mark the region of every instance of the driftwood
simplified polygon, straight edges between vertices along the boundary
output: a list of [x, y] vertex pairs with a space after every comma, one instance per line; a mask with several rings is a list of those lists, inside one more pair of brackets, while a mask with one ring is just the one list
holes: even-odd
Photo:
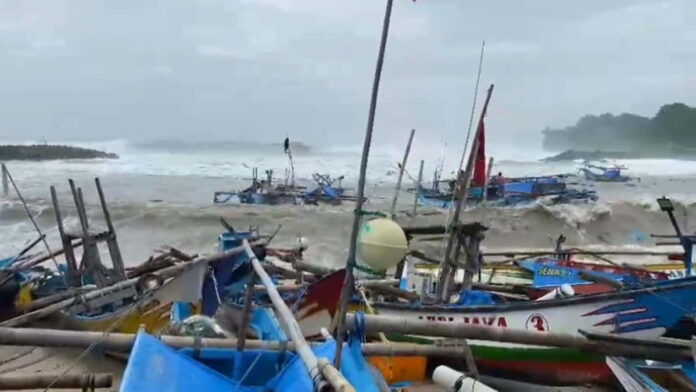
[[41, 389], [50, 387], [52, 389], [69, 389], [84, 388], [83, 390], [91, 388], [111, 388], [113, 381], [113, 375], [109, 373], [98, 373], [96, 374], [69, 374], [65, 375], [51, 374], [43, 374], [0, 376], [0, 390], [14, 390]]
[[159, 251], [159, 255], [151, 257], [146, 261], [135, 267], [129, 268], [126, 271], [127, 277], [132, 278], [140, 276], [169, 267], [181, 262], [188, 262], [194, 260], [198, 255], [189, 255], [175, 248], [171, 247], [165, 251]]

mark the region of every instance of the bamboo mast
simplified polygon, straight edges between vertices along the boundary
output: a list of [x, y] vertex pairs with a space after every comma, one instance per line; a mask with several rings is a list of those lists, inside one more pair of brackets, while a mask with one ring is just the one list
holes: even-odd
[[421, 192], [422, 186], [422, 182], [424, 165], [424, 161], [422, 160], [421, 159], [420, 164], [418, 178], [416, 186], [416, 189], [414, 198], [414, 202], [412, 212], [412, 218], [415, 218], [417, 210], [419, 197]]
[[381, 38], [375, 70], [366, 130], [362, 154], [355, 212], [349, 246], [349, 250], [346, 265], [346, 272], [339, 302], [338, 312], [336, 318], [337, 324], [335, 365], [340, 370], [341, 357], [343, 345], [345, 328], [344, 324], [348, 302], [352, 295], [354, 287], [353, 267], [356, 263], [356, 249], [364, 199], [367, 166], [373, 131], [379, 87], [383, 65], [393, 3], [393, 0], [387, 0], [382, 29]]
[[407, 161], [410, 151], [412, 143], [415, 133], [415, 129], [412, 129], [409, 137], [401, 164], [399, 168], [399, 172], [394, 196], [392, 200], [390, 211], [390, 216], [393, 221], [396, 216], [396, 206], [399, 194], [401, 189], [401, 185]]
[[437, 287], [437, 296], [440, 302], [447, 301], [451, 290], [451, 284], [456, 268], [454, 268], [453, 252], [455, 248], [455, 240], [460, 237], [455, 233], [455, 229], [459, 223], [459, 219], [463, 206], [466, 201], [468, 194], [471, 177], [472, 177], [475, 158], [479, 143], [479, 135], [482, 130], [482, 126], [494, 87], [492, 84], [488, 90], [487, 94], [479, 120], [477, 129], [467, 163], [464, 180], [459, 182], [455, 196], [456, 204], [454, 213], [447, 229], [448, 240], [445, 255], [444, 265], [442, 267]]
[[483, 204], [485, 204], [487, 200], [487, 196], [489, 183], [491, 178], [491, 171], [493, 166], [494, 160], [492, 156], [489, 160], [486, 173], [485, 174], [485, 182], [484, 182], [482, 198]]
[[1, 163], [0, 165], [2, 174], [2, 188], [3, 196], [7, 197], [9, 194], [9, 189], [8, 172], [5, 163]]

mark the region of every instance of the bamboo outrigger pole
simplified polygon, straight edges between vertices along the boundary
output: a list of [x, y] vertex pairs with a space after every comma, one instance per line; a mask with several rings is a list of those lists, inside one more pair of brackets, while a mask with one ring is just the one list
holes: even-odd
[[366, 177], [367, 166], [372, 137], [378, 94], [391, 16], [393, 0], [387, 0], [383, 23], [380, 43], [373, 82], [366, 130], [362, 154], [356, 204], [347, 260], [345, 278], [341, 293], [337, 316], [336, 347], [335, 363], [336, 368], [340, 369], [341, 357], [343, 345], [345, 328], [344, 324], [347, 308], [347, 304], [353, 293], [354, 285], [353, 267], [356, 263], [356, 251], [357, 241], [361, 219]]
[[336, 370], [332, 371], [324, 366], [320, 368], [318, 360], [307, 341], [305, 340], [300, 328], [290, 309], [280, 295], [270, 277], [266, 272], [253, 251], [247, 240], [243, 240], [243, 246], [245, 251], [248, 256], [258, 278], [267, 289], [267, 293], [287, 334], [295, 345], [295, 350], [307, 369], [317, 391], [325, 390], [327, 386], [326, 381], [336, 390], [343, 390], [346, 384], [350, 385], [345, 379], [340, 372]]
[[469, 187], [479, 143], [479, 135], [482, 130], [483, 123], [494, 87], [492, 84], [488, 90], [487, 94], [479, 120], [472, 147], [467, 164], [463, 181], [458, 181], [458, 187], [455, 195], [456, 205], [454, 213], [451, 220], [448, 225], [447, 230], [448, 240], [445, 252], [445, 259], [441, 270], [437, 288], [437, 296], [440, 301], [448, 301], [451, 289], [451, 285], [456, 269], [452, 267], [457, 260], [453, 260], [453, 253], [456, 253], [454, 248], [455, 242], [459, 237], [454, 231], [455, 227], [459, 224], [459, 218], [463, 207], [468, 195]]
[[392, 220], [396, 218], [396, 206], [401, 187], [403, 176], [410, 151], [412, 143], [415, 133], [415, 129], [412, 129], [408, 140], [406, 148], [399, 170], [394, 197], [393, 197], [391, 206], [390, 211], [390, 216]]

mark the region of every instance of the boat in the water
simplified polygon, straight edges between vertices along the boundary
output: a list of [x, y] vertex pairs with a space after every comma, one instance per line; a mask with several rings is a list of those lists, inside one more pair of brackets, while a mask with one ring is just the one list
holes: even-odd
[[266, 170], [267, 176], [265, 180], [259, 180], [254, 169], [254, 175], [250, 186], [240, 191], [221, 191], [215, 192], [213, 200], [214, 204], [223, 204], [228, 203], [236, 199], [239, 203], [246, 204], [272, 205], [295, 204], [315, 205], [320, 203], [331, 204], [339, 204], [343, 201], [355, 201], [354, 197], [347, 194], [346, 189], [341, 186], [343, 176], [334, 178], [327, 174], [314, 174], [313, 179], [317, 185], [311, 188], [286, 182], [279, 184], [274, 183], [272, 170]]
[[637, 178], [623, 175], [621, 170], [627, 170], [626, 166], [616, 164], [607, 166], [586, 162], [584, 167], [580, 168], [580, 171], [587, 180], [598, 182], [625, 182], [637, 180]]

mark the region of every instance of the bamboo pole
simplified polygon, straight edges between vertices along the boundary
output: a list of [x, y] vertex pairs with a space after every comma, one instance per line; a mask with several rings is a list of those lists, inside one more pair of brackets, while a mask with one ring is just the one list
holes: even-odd
[[414, 199], [414, 202], [412, 210], [412, 218], [415, 218], [417, 210], [419, 197], [422, 189], [422, 184], [424, 165], [424, 160], [420, 160], [419, 172], [416, 187]]
[[[77, 277], [78, 272], [78, 268], [74, 252], [74, 248], [71, 239], [67, 237], [64, 229], [61, 211], [60, 210], [56, 190], [54, 186], [50, 186], [50, 190], [53, 207], [57, 222], [57, 226], [63, 247], [60, 251], [54, 252], [55, 255], [47, 255], [46, 260], [51, 259], [61, 252], [61, 251], [65, 253], [65, 258], [72, 277]], [[80, 242], [83, 243], [82, 239]]]
[[401, 190], [401, 185], [406, 165], [415, 133], [415, 129], [412, 129], [409, 137], [401, 164], [399, 168], [399, 172], [396, 185], [395, 193], [392, 202], [390, 210], [390, 216], [393, 221], [396, 217], [396, 206], [399, 194]]
[[353, 387], [332, 364], [332, 363], [325, 358], [318, 358], [318, 366], [319, 366], [323, 376], [327, 379], [335, 379], [336, 381], [335, 385], [332, 385], [335, 392], [353, 392], [357, 391]]
[[[267, 293], [275, 309], [277, 315], [286, 333], [295, 345], [296, 351], [306, 368], [317, 390], [320, 391], [326, 387], [320, 374], [321, 373], [316, 356], [307, 343], [295, 318], [285, 302], [278, 292], [273, 282], [262, 266], [247, 240], [243, 240], [243, 246], [245, 251], [248, 256], [256, 274], [261, 282], [267, 289]], [[348, 382], [341, 377], [333, 379], [329, 378], [325, 379], [334, 387], [342, 381]]]
[[[136, 338], [136, 334], [118, 333], [111, 333], [105, 336], [102, 332], [60, 330], [37, 328], [8, 328], [0, 327], [0, 345], [78, 348], [85, 348], [96, 343], [101, 349], [118, 352], [128, 352], [132, 347]], [[366, 343], [362, 345], [362, 351], [364, 355], [373, 356], [386, 356], [390, 355], [409, 356], [461, 357], [462, 349], [458, 346], [442, 346], [408, 343], [381, 343]], [[236, 349], [238, 345], [238, 339], [218, 338], [207, 338], [197, 339], [193, 337], [162, 335], [157, 337], [165, 344], [176, 349], [197, 347], [204, 348]], [[285, 349], [295, 351], [295, 343], [287, 342], [245, 339], [245, 349], [276, 351], [281, 351]], [[682, 347], [687, 352], [689, 347]], [[320, 343], [311, 343], [315, 345]]]
[[[647, 358], [663, 360], [675, 360], [682, 357], [691, 355], [689, 349], [676, 347], [671, 348], [633, 344], [623, 344], [616, 342], [605, 342], [589, 340], [581, 336], [558, 334], [545, 334], [521, 330], [475, 326], [459, 322], [435, 323], [424, 320], [415, 320], [404, 317], [364, 315], [366, 332], [373, 333], [382, 331], [429, 336], [472, 339], [490, 341], [576, 349], [584, 351], [606, 355]], [[347, 316], [346, 324], [350, 327], [354, 326], [355, 316], [351, 314]]]
[[[50, 388], [53, 389], [65, 389], [82, 388], [87, 391], [87, 388], [111, 388], [113, 381], [113, 374], [109, 373], [97, 373], [95, 374], [69, 374], [65, 375], [43, 374], [19, 375], [4, 375], [0, 376], [0, 390], [20, 390]], [[59, 376], [60, 378], [54, 382]]]
[[9, 189], [8, 172], [5, 163], [1, 163], [0, 166], [1, 166], [2, 178], [2, 186], [3, 196], [7, 197], [9, 194]]
[[247, 331], [251, 317], [252, 304], [253, 300], [254, 290], [254, 286], [256, 279], [256, 273], [252, 271], [250, 279], [247, 284], [244, 303], [243, 314], [237, 329], [238, 342], [237, 349], [240, 353], [244, 350]]
[[487, 196], [489, 183], [491, 178], [491, 173], [493, 165], [494, 159], [495, 158], [491, 157], [488, 164], [484, 182], [483, 189], [482, 202], [485, 204], [487, 200]]
[[379, 88], [388, 36], [393, 0], [386, 0], [386, 7], [383, 22], [380, 42], [373, 81], [368, 117], [362, 153], [355, 211], [349, 246], [348, 256], [346, 262], [346, 273], [339, 301], [338, 313], [335, 319], [337, 321], [336, 338], [337, 343], [336, 347], [335, 362], [336, 367], [340, 369], [341, 357], [344, 338], [344, 323], [348, 303], [353, 294], [354, 284], [353, 268], [356, 263], [356, 250], [364, 198], [367, 167], [372, 138]]
[[[79, 295], [47, 306], [11, 319], [0, 322], [0, 327], [13, 327], [20, 326], [47, 316], [53, 313], [103, 296], [134, 287], [138, 282], [140, 278], [132, 278], [101, 289], [95, 290], [83, 295]], [[164, 279], [170, 278], [196, 266], [200, 264], [207, 264], [245, 251], [243, 247], [238, 247], [229, 250], [223, 253], [212, 256], [199, 258], [190, 262], [177, 265], [160, 270], [156, 274]]]
[[454, 227], [459, 224], [460, 215], [467, 198], [471, 179], [473, 174], [476, 154], [479, 143], [479, 135], [483, 130], [483, 123], [494, 87], [492, 84], [488, 90], [486, 98], [481, 113], [465, 172], [463, 183], [459, 182], [455, 198], [456, 200], [456, 205], [454, 213], [449, 223], [447, 232], [449, 236], [445, 253], [445, 262], [441, 271], [437, 287], [437, 296], [440, 301], [444, 301], [449, 300], [453, 278], [456, 271], [452, 257], [453, 252], [457, 235], [453, 231]]

